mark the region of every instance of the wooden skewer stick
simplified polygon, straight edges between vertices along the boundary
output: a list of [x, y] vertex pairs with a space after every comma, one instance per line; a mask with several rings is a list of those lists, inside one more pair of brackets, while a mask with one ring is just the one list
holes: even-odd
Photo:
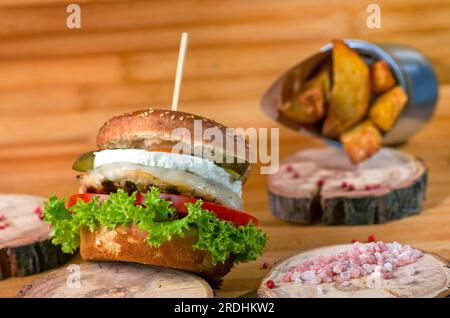
[[179, 97], [180, 92], [181, 82], [183, 71], [184, 62], [188, 44], [188, 34], [187, 32], [183, 32], [182, 34], [178, 59], [176, 74], [175, 82], [172, 101], [172, 108], [171, 106], [172, 111], [176, 111], [178, 107]]

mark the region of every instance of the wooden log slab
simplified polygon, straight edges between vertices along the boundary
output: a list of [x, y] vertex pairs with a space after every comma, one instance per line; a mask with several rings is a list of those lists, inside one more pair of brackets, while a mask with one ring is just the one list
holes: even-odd
[[42, 221], [35, 211], [38, 206], [42, 206], [44, 199], [40, 197], [29, 195], [1, 194], [0, 200], [0, 280], [10, 277], [31, 275], [37, 273], [56, 267], [66, 262], [72, 256], [69, 254], [65, 254], [61, 252], [59, 247], [54, 246], [51, 242], [49, 235], [50, 227]]
[[198, 277], [188, 273], [176, 270], [138, 264], [124, 263], [83, 263], [79, 265], [72, 265], [66, 268], [61, 268], [52, 272], [47, 276], [34, 281], [19, 292], [18, 297], [27, 298], [149, 298], [163, 298], [167, 297], [176, 298], [209, 298], [213, 296], [213, 291], [206, 281]]
[[319, 148], [299, 152], [283, 160], [277, 173], [268, 176], [269, 203], [272, 213], [277, 217], [286, 221], [303, 224], [318, 222], [326, 224], [347, 224], [354, 225], [382, 223], [419, 213], [425, 196], [427, 181], [427, 170], [422, 161], [409, 154], [389, 148], [383, 148], [374, 156], [370, 159], [357, 165], [352, 165], [344, 152], [333, 148]]
[[[351, 286], [345, 287], [337, 283], [323, 283], [319, 285], [312, 285], [304, 283], [283, 283], [281, 279], [283, 275], [291, 267], [307, 259], [316, 257], [320, 255], [334, 254], [350, 246], [351, 245], [333, 245], [335, 246], [323, 247], [298, 254], [275, 265], [262, 282], [257, 291], [258, 297], [269, 298], [359, 298], [419, 298], [448, 297], [450, 294], [450, 271], [449, 262], [444, 260], [433, 254], [424, 253], [424, 255], [411, 264], [397, 268], [394, 272], [394, 278], [387, 280], [382, 280], [381, 286], [369, 288], [366, 284], [367, 276], [351, 279]], [[415, 272], [412, 282], [402, 282], [401, 276], [413, 267]], [[273, 280], [276, 285], [273, 289], [268, 288], [267, 283], [268, 280]]]

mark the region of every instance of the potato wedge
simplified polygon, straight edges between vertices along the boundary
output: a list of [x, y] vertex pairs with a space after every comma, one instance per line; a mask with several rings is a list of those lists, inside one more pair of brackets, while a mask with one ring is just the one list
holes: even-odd
[[340, 140], [343, 145], [346, 152], [348, 156], [352, 163], [356, 163], [360, 162], [369, 158], [377, 152], [380, 148], [382, 144], [382, 137], [380, 132], [374, 124], [370, 121], [366, 120], [348, 131], [344, 133], [340, 136]]
[[368, 107], [371, 92], [369, 68], [356, 52], [348, 47], [343, 41], [335, 40], [333, 43], [332, 57], [333, 61], [332, 66], [333, 86], [330, 97], [329, 110], [322, 129], [322, 133], [326, 136], [332, 138], [336, 138], [341, 134], [356, 124], [366, 115]]
[[313, 124], [319, 121], [323, 118], [325, 111], [325, 103], [329, 96], [331, 84], [330, 71], [330, 65], [327, 63], [321, 67], [317, 74], [305, 83], [299, 94], [295, 96], [292, 100], [283, 105], [280, 111], [285, 117], [302, 124]]
[[288, 118], [299, 123], [306, 124], [312, 124], [322, 119], [324, 114], [324, 102], [323, 89], [319, 86], [313, 86], [313, 87], [306, 89], [292, 100], [285, 104], [280, 110], [283, 115]]
[[372, 91], [377, 95], [382, 93], [386, 91], [395, 86], [396, 82], [387, 62], [384, 60], [380, 60], [375, 63], [371, 65], [370, 69], [371, 79]]
[[373, 103], [369, 111], [369, 117], [382, 131], [386, 132], [390, 130], [396, 121], [396, 120], [406, 104], [408, 99], [408, 97], [404, 91], [400, 86], [396, 86], [390, 90], [377, 98]]
[[323, 91], [323, 95], [325, 100], [328, 101], [330, 95], [331, 89], [330, 63], [327, 62], [320, 68], [316, 75], [315, 75], [310, 79], [306, 82], [304, 88], [305, 90], [316, 86], [320, 86], [321, 87]]

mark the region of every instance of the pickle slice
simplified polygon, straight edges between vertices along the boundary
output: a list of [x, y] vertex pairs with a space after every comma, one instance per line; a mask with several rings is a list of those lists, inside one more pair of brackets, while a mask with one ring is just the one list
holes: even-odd
[[214, 162], [215, 164], [216, 165], [222, 168], [228, 172], [234, 180], [241, 180], [242, 178], [245, 174], [248, 169], [250, 164], [248, 162], [240, 163], [235, 162], [231, 163], [225, 163], [227, 162], [222, 163], [218, 163]]
[[[249, 167], [249, 162], [241, 163], [236, 162], [232, 163], [228, 163], [224, 162], [225, 163], [214, 163], [218, 166], [222, 168], [228, 172], [233, 180], [241, 180], [243, 176]], [[94, 151], [93, 151], [82, 154], [80, 157], [78, 157], [72, 166], [72, 169], [76, 171], [85, 172], [93, 169], [94, 165], [94, 157], [95, 159]]]
[[93, 151], [82, 154], [80, 157], [79, 156], [72, 166], [72, 169], [76, 171], [85, 172], [93, 169], [94, 165], [94, 157], [95, 159], [94, 151]]

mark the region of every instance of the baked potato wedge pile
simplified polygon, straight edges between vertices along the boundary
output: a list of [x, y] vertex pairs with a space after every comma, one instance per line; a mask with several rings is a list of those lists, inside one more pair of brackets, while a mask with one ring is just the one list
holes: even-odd
[[394, 125], [408, 100], [407, 94], [397, 82], [386, 61], [380, 59], [369, 66], [356, 51], [350, 48], [341, 40], [334, 40], [331, 57], [331, 61], [327, 61], [317, 69], [292, 97], [279, 109], [279, 113], [286, 118], [302, 125], [313, 125], [326, 137], [339, 140], [342, 144], [350, 160], [355, 164], [369, 158], [377, 152], [382, 146], [383, 134], [387, 133]]

